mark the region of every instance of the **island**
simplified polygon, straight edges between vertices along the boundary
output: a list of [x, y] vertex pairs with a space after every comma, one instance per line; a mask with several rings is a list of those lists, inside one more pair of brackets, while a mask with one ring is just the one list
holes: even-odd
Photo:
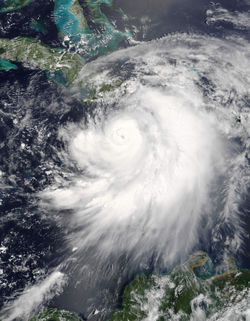
[[32, 0], [1, 0], [0, 5], [0, 13], [3, 12], [8, 12], [20, 9], [25, 6], [29, 4]]

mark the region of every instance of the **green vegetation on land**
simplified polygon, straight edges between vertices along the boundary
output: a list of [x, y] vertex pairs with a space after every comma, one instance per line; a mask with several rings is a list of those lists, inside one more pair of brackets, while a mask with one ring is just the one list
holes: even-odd
[[[110, 83], [104, 83], [100, 85], [96, 85], [96, 87], [95, 88], [87, 83], [85, 85], [85, 91], [84, 95], [86, 98], [82, 101], [85, 103], [91, 103], [96, 100], [103, 97], [104, 94], [112, 91], [118, 88], [122, 85], [123, 81], [122, 79], [118, 79]], [[80, 81], [77, 83], [78, 87], [83, 88], [84, 86], [83, 82], [81, 81]]]
[[[233, 260], [230, 257], [227, 267], [227, 271], [221, 274], [216, 275], [212, 275], [213, 269], [213, 265], [211, 260], [206, 253], [199, 251], [192, 255], [187, 262], [182, 265], [176, 267], [169, 273], [165, 275], [138, 275], [125, 289], [123, 294], [122, 309], [115, 312], [108, 321], [138, 321], [148, 317], [152, 310], [156, 307], [156, 313], [157, 317], [154, 320], [160, 321], [173, 319], [181, 321], [189, 321], [194, 310], [203, 306], [202, 312], [208, 318], [218, 311], [238, 303], [249, 296], [250, 282], [250, 270], [237, 270]], [[153, 300], [157, 296], [157, 303]]]
[[44, 310], [38, 315], [30, 319], [30, 321], [82, 321], [82, 319], [76, 314], [75, 313], [64, 310], [60, 310], [53, 308], [47, 308]]
[[61, 74], [64, 79], [66, 84], [71, 84], [85, 63], [84, 59], [79, 56], [78, 54], [64, 50], [51, 48], [41, 42], [31, 38], [19, 37], [11, 39], [0, 38], [0, 58], [10, 61], [19, 62], [29, 66], [31, 68], [37, 68], [48, 71], [52, 78], [55, 73], [61, 72]]

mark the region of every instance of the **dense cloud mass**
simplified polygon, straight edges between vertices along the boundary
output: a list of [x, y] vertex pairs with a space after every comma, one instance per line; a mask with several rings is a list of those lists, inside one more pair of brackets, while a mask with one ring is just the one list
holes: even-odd
[[85, 122], [70, 125], [60, 129], [59, 135], [67, 148], [61, 155], [64, 162], [69, 164], [74, 163], [78, 170], [77, 174], [65, 179], [58, 178], [58, 183], [41, 194], [46, 204], [57, 209], [72, 210], [71, 221], [73, 233], [71, 239], [75, 247], [85, 249], [95, 244], [99, 258], [106, 258], [108, 253], [135, 250], [135, 257], [142, 257], [153, 251], [168, 264], [172, 264], [178, 257], [185, 256], [190, 249], [196, 245], [202, 221], [205, 233], [214, 227], [214, 238], [226, 243], [219, 234], [219, 226], [215, 227], [215, 222], [226, 223], [234, 229], [238, 226], [237, 232], [231, 234], [230, 251], [235, 251], [239, 248], [241, 236], [240, 219], [237, 215], [237, 205], [246, 187], [244, 183], [247, 179], [246, 154], [248, 127], [247, 109], [244, 104], [248, 96], [249, 77], [245, 68], [249, 53], [249, 45], [242, 39], [234, 39], [220, 40], [202, 36], [176, 34], [157, 41], [117, 52], [83, 68], [81, 80], [95, 87], [104, 83], [113, 84], [120, 80], [122, 84], [110, 92], [103, 93], [97, 100], [97, 106]]

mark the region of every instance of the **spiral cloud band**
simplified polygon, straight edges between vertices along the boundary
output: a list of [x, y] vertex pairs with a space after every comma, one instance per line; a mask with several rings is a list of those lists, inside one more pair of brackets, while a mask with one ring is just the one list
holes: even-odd
[[220, 227], [224, 224], [232, 228], [229, 250], [234, 251], [240, 247], [241, 233], [238, 206], [248, 182], [247, 159], [249, 120], [246, 104], [249, 94], [250, 79], [245, 67], [249, 58], [249, 44], [242, 39], [215, 39], [205, 36], [177, 35], [120, 51], [85, 66], [82, 72], [81, 81], [95, 88], [120, 81], [121, 85], [99, 95], [87, 120], [60, 129], [59, 136], [65, 144], [65, 150], [59, 154], [66, 167], [74, 165], [77, 169], [75, 173], [58, 176], [53, 187], [43, 191], [42, 196], [46, 205], [58, 210], [69, 210], [72, 232], [70, 236], [73, 246], [84, 250], [94, 246], [97, 257], [103, 258], [112, 253], [133, 253], [134, 260], [152, 253], [170, 264], [178, 257], [185, 256], [198, 241], [198, 233], [202, 228], [205, 233], [210, 232], [215, 243], [220, 242], [225, 245], [229, 243], [220, 233]]

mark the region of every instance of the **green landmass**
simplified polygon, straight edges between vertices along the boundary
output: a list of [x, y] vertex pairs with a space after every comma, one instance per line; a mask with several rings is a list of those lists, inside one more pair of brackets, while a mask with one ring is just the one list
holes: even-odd
[[51, 77], [56, 76], [60, 73], [59, 77], [65, 77], [65, 84], [71, 84], [85, 63], [84, 59], [75, 53], [60, 49], [51, 48], [41, 42], [31, 38], [19, 37], [11, 39], [0, 38], [0, 58], [10, 61], [23, 63], [25, 65], [29, 66], [29, 68], [37, 68], [48, 71]]
[[108, 84], [102, 84], [102, 85], [99, 90], [99, 93], [103, 93], [111, 91], [115, 89], [116, 88], [120, 87], [123, 82], [123, 80], [121, 79], [116, 80], [114, 83]]
[[32, 317], [29, 321], [83, 321], [77, 314], [64, 310], [59, 310], [55, 308], [45, 308], [41, 313], [36, 316]]
[[[249, 298], [250, 278], [250, 270], [237, 270], [234, 260], [231, 257], [226, 267], [227, 271], [221, 274], [213, 275], [213, 263], [206, 253], [199, 251], [190, 256], [189, 260], [182, 265], [175, 267], [172, 271], [165, 275], [137, 275], [135, 279], [125, 288], [122, 299], [122, 309], [115, 312], [108, 321], [139, 321], [150, 315], [152, 309], [156, 309], [157, 318], [153, 319], [159, 321], [170, 320], [189, 321], [192, 315], [195, 306], [201, 307], [205, 317], [208, 318], [221, 309], [229, 308], [234, 304], [240, 303], [244, 299]], [[157, 304], [151, 302], [157, 296]]]
[[21, 8], [29, 4], [32, 0], [1, 0], [0, 3], [0, 12], [7, 12], [16, 10]]
[[95, 88], [87, 83], [84, 84], [83, 81], [79, 81], [76, 85], [80, 88], [84, 88], [83, 98], [84, 97], [86, 98], [82, 100], [85, 103], [91, 103], [100, 98], [102, 98], [105, 93], [115, 90], [115, 89], [120, 87], [124, 81], [121, 79], [117, 79], [110, 83], [104, 83], [98, 86], [97, 84]]

